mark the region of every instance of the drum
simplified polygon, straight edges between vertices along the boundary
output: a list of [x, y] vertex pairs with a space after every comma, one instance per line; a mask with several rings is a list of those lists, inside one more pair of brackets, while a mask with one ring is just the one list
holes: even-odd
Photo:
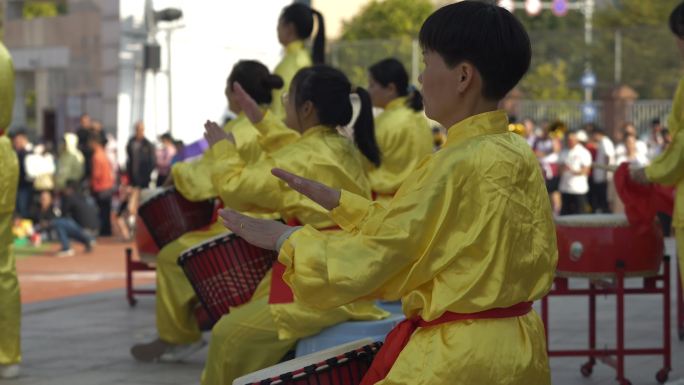
[[559, 257], [557, 269], [557, 275], [567, 277], [614, 277], [619, 263], [622, 265], [626, 276], [648, 276], [657, 274], [662, 261], [664, 248], [663, 236], [661, 227], [657, 221], [646, 231], [637, 232], [637, 227], [631, 226], [624, 214], [588, 214], [563, 216], [555, 218]]
[[291, 360], [241, 377], [233, 381], [233, 385], [304, 385], [308, 384], [327, 385], [358, 385], [366, 373], [375, 355], [382, 345], [382, 342], [374, 342], [369, 339], [363, 339]]
[[139, 214], [159, 249], [186, 233], [209, 225], [212, 221], [215, 209], [213, 200], [208, 200], [196, 202], [189, 201], [173, 188], [151, 190], [148, 198], [143, 200], [138, 210]]
[[215, 323], [233, 307], [241, 305], [248, 301], [252, 296], [258, 285], [271, 267], [277, 256], [275, 252], [259, 248], [250, 244], [243, 239], [232, 233], [227, 233], [212, 238], [200, 244], [181, 253], [178, 263], [183, 269], [200, 301], [206, 310], [211, 321]]
[[155, 261], [156, 257], [159, 252], [159, 248], [153, 239], [142, 220], [139, 216], [136, 216], [135, 244], [138, 252], [139, 258], [142, 261], [150, 263]]

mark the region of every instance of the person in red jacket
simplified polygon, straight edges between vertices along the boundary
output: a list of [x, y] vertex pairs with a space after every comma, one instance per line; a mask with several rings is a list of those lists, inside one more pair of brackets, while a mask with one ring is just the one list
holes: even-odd
[[111, 214], [112, 198], [114, 189], [114, 177], [111, 165], [104, 150], [103, 145], [98, 134], [94, 134], [89, 137], [89, 145], [92, 151], [92, 168], [91, 189], [99, 210], [100, 224], [100, 236], [112, 236], [110, 216]]

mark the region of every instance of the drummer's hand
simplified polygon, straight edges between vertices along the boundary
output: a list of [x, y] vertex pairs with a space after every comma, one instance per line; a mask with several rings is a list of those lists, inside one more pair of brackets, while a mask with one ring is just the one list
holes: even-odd
[[293, 189], [306, 196], [326, 209], [331, 210], [339, 206], [341, 192], [316, 181], [304, 178], [281, 169], [276, 168], [272, 169], [272, 174], [285, 182]]
[[204, 136], [208, 143], [209, 143], [210, 147], [224, 139], [228, 140], [234, 144], [235, 144], [235, 139], [231, 133], [227, 133], [216, 123], [212, 121], [207, 120], [204, 125], [205, 129]]
[[275, 251], [277, 242], [281, 235], [291, 227], [277, 221], [253, 218], [242, 214], [236, 211], [228, 209], [220, 209], [219, 214], [222, 219], [224, 226], [231, 230], [236, 234], [250, 243], [261, 248]]
[[645, 168], [641, 167], [635, 168], [631, 168], [630, 166], [630, 177], [634, 182], [642, 184], [649, 184], [650, 182], [647, 177], [645, 172]]
[[233, 82], [233, 91], [235, 96], [235, 100], [248, 118], [252, 123], [259, 123], [263, 118], [264, 114], [261, 110], [256, 102], [241, 86], [238, 82]]

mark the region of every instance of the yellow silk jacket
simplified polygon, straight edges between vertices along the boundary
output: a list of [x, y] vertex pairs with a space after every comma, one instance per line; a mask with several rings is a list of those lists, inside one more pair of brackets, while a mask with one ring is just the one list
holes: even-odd
[[310, 54], [304, 45], [304, 41], [296, 41], [289, 44], [285, 47], [285, 55], [275, 69], [274, 73], [280, 76], [284, 82], [284, 86], [279, 90], [274, 90], [272, 94], [273, 96], [271, 107], [272, 112], [278, 117], [283, 118], [286, 114], [281, 100], [282, 94], [288, 92], [292, 80], [296, 73], [301, 69], [312, 65]]
[[16, 198], [16, 186], [19, 174], [17, 158], [10, 142], [6, 135], [6, 131], [11, 123], [14, 103], [14, 71], [11, 57], [4, 45], [0, 41], [0, 170], [0, 213], [4, 213], [13, 212]]
[[673, 216], [673, 226], [679, 228], [684, 227], [684, 130], [681, 129], [684, 122], [684, 85], [684, 78], [680, 80], [673, 102], [672, 111], [668, 119], [668, 127], [672, 137], [672, 141], [666, 150], [651, 163], [645, 170], [647, 178], [653, 182], [665, 185], [676, 186], [675, 206]]
[[377, 142], [382, 154], [382, 161], [380, 167], [370, 166], [369, 174], [372, 190], [377, 193], [379, 198], [393, 195], [423, 157], [432, 153], [432, 136], [428, 121], [422, 113], [414, 111], [406, 105], [407, 97], [399, 97], [390, 102], [385, 109], [375, 120], [375, 133]]
[[173, 166], [172, 173], [175, 187], [184, 197], [192, 201], [198, 201], [215, 197], [219, 194], [212, 184], [211, 175], [211, 170], [216, 160], [219, 156], [223, 159], [234, 156], [241, 159], [240, 161], [249, 164], [254, 163], [263, 158], [264, 152], [273, 151], [294, 141], [300, 136], [292, 130], [267, 130], [261, 135], [242, 112], [236, 118], [228, 122], [223, 128], [225, 132], [233, 134], [236, 144], [231, 147], [226, 146], [227, 141], [223, 141], [211, 147], [198, 159], [192, 161], [178, 163]]

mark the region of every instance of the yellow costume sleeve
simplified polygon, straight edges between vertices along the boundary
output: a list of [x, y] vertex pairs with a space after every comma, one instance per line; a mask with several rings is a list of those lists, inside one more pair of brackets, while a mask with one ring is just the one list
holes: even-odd
[[362, 298], [401, 299], [406, 315], [420, 314], [425, 320], [433, 320], [446, 311], [469, 313], [541, 298], [550, 288], [557, 258], [555, 231], [548, 198], [536, 159], [522, 139], [508, 132], [505, 112], [498, 111], [471, 117], [451, 129], [447, 147], [425, 159], [407, 179], [387, 207], [343, 191], [339, 207], [331, 213], [333, 218], [346, 232], [339, 234], [324, 234], [308, 226], [294, 233], [284, 244], [278, 259], [288, 267], [285, 276], [297, 299], [312, 306], [335, 307]]
[[271, 173], [272, 168], [277, 167], [311, 178], [315, 178], [339, 188], [344, 188], [366, 197], [370, 197], [370, 186], [362, 165], [359, 153], [351, 142], [328, 127], [318, 126], [307, 130], [297, 142], [290, 144], [275, 152], [268, 155], [259, 162], [249, 165], [237, 159], [225, 159], [217, 161], [212, 171], [212, 179], [224, 204], [236, 210], [256, 213], [277, 212], [286, 220], [296, 218], [302, 223], [310, 224], [317, 228], [325, 228], [334, 224], [326, 211], [315, 203], [292, 190]]
[[420, 113], [414, 111], [406, 105], [407, 97], [400, 97], [390, 102], [382, 113], [376, 118], [375, 125], [376, 139], [382, 154], [382, 161], [380, 167], [370, 165], [369, 176], [373, 191], [381, 195], [393, 195], [422, 158], [432, 153], [432, 136], [427, 119]]
[[672, 136], [672, 141], [664, 153], [657, 157], [645, 170], [647, 177], [650, 181], [666, 185], [674, 185], [684, 179], [684, 137], [682, 134], [681, 125], [684, 124], [684, 106], [681, 105], [684, 103], [684, 77], [679, 83], [674, 97], [672, 110], [668, 119], [668, 128]]
[[296, 73], [302, 68], [311, 66], [312, 62], [309, 54], [304, 45], [304, 41], [296, 41], [289, 44], [285, 49], [285, 54], [282, 60], [275, 68], [274, 73], [278, 75], [283, 79], [284, 85], [280, 90], [273, 90], [271, 109], [277, 117], [282, 118], [286, 115], [282, 101], [282, 94], [289, 92], [289, 88], [292, 80]]
[[14, 103], [14, 77], [14, 72], [12, 60], [5, 46], [0, 41], [0, 82], [3, 86], [0, 89], [0, 134], [1, 136], [11, 123]]
[[288, 144], [295, 142], [300, 136], [300, 134], [286, 126], [282, 120], [273, 113], [267, 111], [262, 119], [263, 120], [253, 126], [259, 131], [258, 142], [262, 150], [268, 152], [273, 152], [278, 149], [283, 147]]
[[13, 149], [10, 141], [6, 136], [6, 131], [11, 123], [14, 103], [14, 72], [13, 63], [10, 55], [4, 45], [0, 41], [0, 164], [3, 172], [0, 173], [0, 213], [10, 213], [14, 211], [16, 196], [16, 189], [19, 172], [17, 158]]

